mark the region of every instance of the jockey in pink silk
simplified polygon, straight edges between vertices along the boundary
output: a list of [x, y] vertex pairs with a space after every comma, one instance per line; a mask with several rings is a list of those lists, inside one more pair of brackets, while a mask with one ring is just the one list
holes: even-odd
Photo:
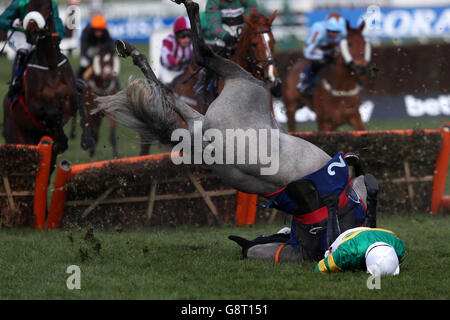
[[175, 77], [183, 73], [187, 65], [193, 56], [193, 50], [191, 40], [191, 28], [189, 20], [187, 17], [180, 17], [175, 20], [173, 28], [173, 34], [168, 35], [164, 40], [163, 39], [160, 57], [161, 67], [160, 80], [166, 85], [172, 82]]

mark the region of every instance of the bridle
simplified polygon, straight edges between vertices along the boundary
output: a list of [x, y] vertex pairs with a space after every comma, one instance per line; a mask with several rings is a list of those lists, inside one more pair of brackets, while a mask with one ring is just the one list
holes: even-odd
[[[236, 51], [236, 55], [247, 62], [250, 66], [251, 70], [253, 74], [258, 75], [262, 78], [266, 80], [264, 77], [264, 71], [269, 67], [274, 65], [274, 60], [271, 53], [268, 42], [265, 36], [271, 33], [271, 29], [267, 29], [269, 30], [251, 31], [247, 32], [250, 36], [248, 40], [249, 42], [249, 50], [250, 56], [245, 56]], [[256, 34], [261, 34], [263, 38], [263, 42], [266, 47], [267, 59], [257, 59], [253, 49], [253, 46], [251, 40], [251, 36]], [[238, 34], [239, 38], [241, 36]]]
[[[341, 40], [341, 41], [339, 45], [342, 56], [347, 66], [352, 70], [358, 75], [362, 75], [366, 72], [366, 67], [359, 65], [355, 64], [353, 60], [353, 57], [350, 52], [349, 47], [348, 40], [346, 39]], [[370, 43], [367, 39], [363, 38], [364, 42], [364, 60], [368, 63], [370, 62], [371, 54], [371, 48]]]

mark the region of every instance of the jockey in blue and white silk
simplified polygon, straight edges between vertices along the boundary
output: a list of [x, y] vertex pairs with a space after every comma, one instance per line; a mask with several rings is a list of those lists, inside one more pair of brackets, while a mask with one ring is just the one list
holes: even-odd
[[307, 94], [311, 94], [315, 87], [315, 80], [317, 75], [322, 68], [331, 62], [335, 53], [335, 47], [339, 45], [340, 41], [345, 38], [347, 34], [346, 23], [345, 19], [337, 13], [330, 13], [325, 21], [315, 22], [312, 27], [311, 31], [306, 41], [306, 46], [303, 52], [305, 58], [311, 62], [303, 71], [300, 76], [299, 83], [297, 87], [301, 93]]

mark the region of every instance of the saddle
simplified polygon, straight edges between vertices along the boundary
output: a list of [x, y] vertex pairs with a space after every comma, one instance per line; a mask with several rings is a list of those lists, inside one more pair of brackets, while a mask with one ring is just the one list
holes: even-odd
[[[366, 209], [351, 184], [348, 167], [343, 153], [339, 152], [323, 167], [315, 172], [289, 184], [274, 194], [266, 195], [268, 202], [260, 206], [267, 208], [275, 208], [292, 215], [290, 243], [296, 250], [299, 246], [298, 238], [302, 239], [302, 247], [315, 248], [308, 256], [315, 256], [319, 252], [326, 249], [328, 242], [332, 242], [329, 232], [328, 226], [331, 210], [335, 211], [336, 220], [330, 222], [335, 224], [336, 231], [340, 234], [340, 229], [346, 229], [364, 221]], [[347, 215], [353, 210], [354, 215]], [[301, 230], [296, 230], [299, 225]]]

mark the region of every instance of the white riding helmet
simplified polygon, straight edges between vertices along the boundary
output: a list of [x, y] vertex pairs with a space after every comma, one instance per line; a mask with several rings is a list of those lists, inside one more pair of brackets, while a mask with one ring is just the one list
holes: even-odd
[[370, 245], [366, 251], [365, 256], [367, 272], [373, 275], [399, 275], [399, 260], [394, 248], [390, 245], [384, 242], [376, 242]]

